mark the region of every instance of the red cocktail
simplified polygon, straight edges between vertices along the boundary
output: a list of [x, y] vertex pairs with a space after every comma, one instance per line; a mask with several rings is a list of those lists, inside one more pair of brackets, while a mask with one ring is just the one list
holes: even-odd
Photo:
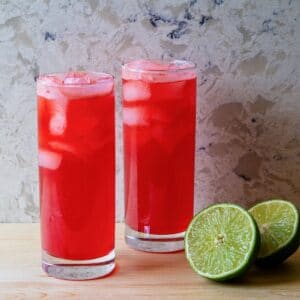
[[85, 72], [63, 74], [55, 74], [40, 76], [37, 83], [38, 107], [39, 172], [40, 184], [40, 201], [42, 244], [43, 254], [43, 268], [51, 276], [67, 279], [88, 279], [102, 276], [112, 271], [114, 267], [114, 228], [115, 206], [115, 142], [113, 77], [109, 74]]
[[135, 248], [148, 251], [168, 252], [183, 249], [183, 239], [184, 233], [193, 215], [195, 126], [196, 102], [196, 75], [193, 63], [182, 61], [165, 62], [149, 61], [134, 61], [123, 66], [123, 117], [124, 139], [125, 185], [125, 204], [126, 236], [127, 243]]

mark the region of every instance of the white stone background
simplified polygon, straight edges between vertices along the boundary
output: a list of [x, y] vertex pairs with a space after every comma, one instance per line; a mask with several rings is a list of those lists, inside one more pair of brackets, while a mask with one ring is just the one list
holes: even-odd
[[118, 125], [117, 170], [117, 220], [123, 220], [122, 175], [122, 146], [120, 142], [120, 63], [135, 58], [171, 58], [186, 59], [196, 62], [198, 66], [198, 100], [195, 194], [197, 210], [213, 202], [230, 201], [250, 205], [258, 201], [273, 198], [287, 198], [300, 205], [300, 6], [299, 0], [202, 0], [182, 1], [176, 0], [156, 1], [88, 0], [84, 1], [62, 0], [0, 0], [0, 222], [36, 222], [39, 217], [37, 185], [36, 109], [35, 80], [39, 73], [84, 69], [105, 71], [116, 75], [117, 85], [117, 121]]

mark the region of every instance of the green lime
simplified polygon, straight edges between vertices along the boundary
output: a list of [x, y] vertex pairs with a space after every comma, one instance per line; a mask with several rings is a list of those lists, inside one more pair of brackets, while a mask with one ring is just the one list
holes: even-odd
[[299, 246], [300, 240], [299, 212], [295, 205], [285, 200], [270, 200], [258, 204], [251, 208], [249, 211], [256, 221], [258, 225], [261, 236], [261, 245], [257, 260], [257, 264], [264, 266], [272, 266], [281, 263], [297, 250]]
[[260, 245], [260, 238], [258, 228], [254, 220], [246, 210], [235, 204], [224, 203], [210, 206], [199, 213], [194, 217], [189, 226], [185, 235], [185, 251], [187, 259], [194, 271], [202, 276], [213, 280], [220, 281], [228, 280], [242, 275], [250, 266], [255, 259]]

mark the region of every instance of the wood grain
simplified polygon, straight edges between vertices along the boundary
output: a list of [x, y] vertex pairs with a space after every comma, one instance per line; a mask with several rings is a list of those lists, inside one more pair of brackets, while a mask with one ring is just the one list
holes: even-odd
[[182, 252], [171, 254], [152, 254], [135, 251], [126, 246], [123, 239], [124, 224], [118, 224], [116, 235], [117, 267], [111, 276], [101, 279], [82, 282], [75, 282], [60, 280], [48, 277], [43, 272], [40, 266], [40, 251], [39, 224], [0, 224], [0, 300], [20, 299], [53, 299], [57, 300], [72, 299], [124, 299], [128, 300], [135, 299], [240, 299], [300, 299], [300, 255], [299, 251], [285, 263], [277, 269], [266, 271], [259, 270], [254, 267], [241, 279], [232, 283], [215, 283], [202, 278], [196, 275], [189, 266]]

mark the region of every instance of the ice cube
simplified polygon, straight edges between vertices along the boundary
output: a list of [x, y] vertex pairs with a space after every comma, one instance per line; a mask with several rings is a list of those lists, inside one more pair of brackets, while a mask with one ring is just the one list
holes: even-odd
[[58, 86], [63, 84], [63, 82], [62, 75], [58, 73], [56, 74], [40, 75], [38, 78], [38, 83], [43, 84], [47, 86]]
[[64, 85], [88, 85], [92, 83], [92, 81], [89, 75], [90, 74], [88, 74], [84, 72], [70, 72], [68, 73], [67, 73], [63, 81]]
[[65, 143], [58, 141], [53, 141], [49, 142], [49, 144], [52, 148], [57, 150], [62, 151], [68, 152], [76, 155], [77, 154], [78, 154], [75, 147], [66, 143]]
[[133, 81], [126, 82], [123, 86], [123, 95], [124, 101], [141, 101], [148, 100], [151, 96], [149, 85], [146, 83], [141, 81], [137, 81], [133, 80]]
[[51, 100], [58, 100], [63, 99], [65, 98], [63, 94], [61, 93], [60, 88], [63, 83], [62, 79], [60, 78], [60, 74], [56, 74], [50, 75], [52, 74], [48, 75], [38, 77], [37, 86], [37, 95], [45, 98]]
[[39, 166], [45, 168], [52, 170], [54, 170], [58, 169], [61, 163], [62, 157], [62, 155], [58, 153], [43, 149], [40, 149], [39, 152], [38, 156]]
[[[122, 69], [122, 78], [129, 80], [144, 80], [150, 82], [167, 82], [180, 81], [194, 78], [196, 77], [196, 73], [194, 69], [195, 65], [189, 62], [177, 60], [171, 61], [147, 60], [136, 60], [125, 64]], [[137, 70], [141, 70], [144, 72], [137, 72]]]
[[96, 94], [101, 95], [110, 94], [113, 90], [113, 88], [114, 84], [112, 80], [109, 80], [101, 82], [101, 84], [99, 84], [98, 91], [98, 93]]
[[53, 86], [47, 86], [43, 84], [38, 84], [37, 87], [37, 95], [41, 97], [45, 98], [49, 100], [54, 100], [65, 101], [66, 99], [66, 98], [59, 87]]
[[105, 82], [98, 83], [91, 85], [83, 86], [76, 88], [67, 85], [62, 88], [62, 91], [67, 98], [70, 99], [87, 98], [85, 97], [101, 96], [110, 94], [113, 90], [113, 82], [111, 81], [103, 81]]
[[123, 110], [123, 122], [125, 125], [134, 126], [145, 126], [149, 124], [149, 120], [147, 119], [147, 115], [144, 107], [124, 107]]
[[56, 112], [50, 121], [49, 128], [52, 135], [63, 135], [64, 132], [67, 124], [66, 119], [64, 112], [60, 111], [58, 112]]
[[103, 73], [99, 74], [79, 72], [76, 73], [72, 72], [73, 73], [68, 73], [64, 80], [64, 86], [62, 87], [62, 91], [67, 98], [73, 99], [85, 97], [89, 97], [109, 94], [112, 93], [114, 84], [112, 78], [104, 75]]

